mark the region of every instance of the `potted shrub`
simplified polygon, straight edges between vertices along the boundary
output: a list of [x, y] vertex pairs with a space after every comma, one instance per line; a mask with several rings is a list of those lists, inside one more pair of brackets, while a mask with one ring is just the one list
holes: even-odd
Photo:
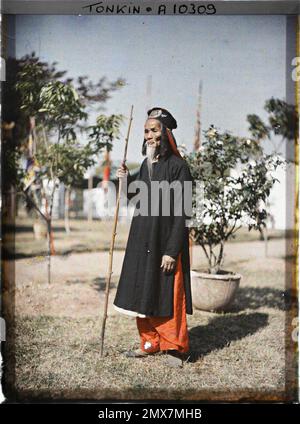
[[207, 270], [191, 270], [191, 279], [193, 303], [196, 308], [209, 311], [215, 311], [226, 310], [232, 302], [242, 276], [223, 268], [224, 256], [224, 249], [227, 241], [235, 237], [235, 233], [243, 226], [247, 226], [249, 231], [264, 226], [267, 215], [264, 205], [276, 180], [272, 174], [283, 161], [276, 156], [263, 154], [261, 147], [257, 141], [233, 136], [229, 133], [220, 133], [212, 126], [205, 132], [205, 138], [199, 151], [186, 155], [185, 159], [189, 165], [195, 183], [193, 187], [193, 211], [190, 226], [190, 236], [194, 243], [200, 245], [207, 260]]

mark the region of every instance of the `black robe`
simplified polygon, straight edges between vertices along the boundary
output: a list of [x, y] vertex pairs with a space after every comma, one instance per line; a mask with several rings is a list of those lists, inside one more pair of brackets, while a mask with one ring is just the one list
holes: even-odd
[[[174, 214], [174, 204], [185, 197], [183, 181], [193, 181], [187, 163], [182, 159], [172, 154], [171, 156], [164, 158], [153, 164], [153, 170], [152, 181], [160, 181], [165, 180], [170, 183], [176, 180], [180, 181], [182, 185], [181, 197], [174, 198], [174, 191], [170, 189], [170, 216], [162, 216], [162, 194], [160, 189], [159, 203], [158, 216], [133, 216], [128, 239], [122, 268], [114, 303], [117, 307], [143, 314], [147, 316], [164, 317], [173, 317], [173, 310], [174, 278], [175, 270], [170, 273], [163, 272], [161, 267], [162, 255], [168, 255], [176, 259], [181, 252], [181, 256], [186, 302], [186, 314], [193, 314], [191, 293], [189, 247], [189, 232], [185, 222], [191, 215], [186, 214], [182, 205], [183, 213], [181, 217]], [[146, 157], [141, 166], [137, 180], [145, 182], [149, 189], [149, 195], [148, 210], [151, 211], [150, 192], [150, 183]], [[138, 202], [135, 207], [141, 207]], [[138, 191], [131, 196], [137, 195]]]

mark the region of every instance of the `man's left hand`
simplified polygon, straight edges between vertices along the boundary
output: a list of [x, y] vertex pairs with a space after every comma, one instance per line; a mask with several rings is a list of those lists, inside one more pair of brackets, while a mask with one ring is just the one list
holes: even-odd
[[175, 269], [176, 261], [177, 260], [172, 257], [167, 255], [164, 255], [162, 258], [161, 266], [159, 267], [163, 268], [163, 272], [171, 272]]

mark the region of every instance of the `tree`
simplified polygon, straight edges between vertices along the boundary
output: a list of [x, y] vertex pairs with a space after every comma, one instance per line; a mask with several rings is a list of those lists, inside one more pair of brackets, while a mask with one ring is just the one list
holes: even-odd
[[[272, 98], [266, 101], [264, 108], [269, 115], [268, 120], [268, 124], [266, 124], [255, 114], [247, 115], [247, 120], [250, 125], [249, 130], [254, 138], [259, 142], [269, 139], [273, 147], [273, 153], [282, 156], [280, 150], [285, 140], [288, 142], [295, 140], [298, 129], [298, 116], [297, 111], [294, 105], [291, 105], [280, 99], [276, 99]], [[259, 228], [261, 239], [265, 239], [266, 244], [265, 247], [266, 256], [268, 248], [267, 243], [268, 238], [267, 233], [267, 228], [266, 225], [263, 232], [263, 228]], [[276, 143], [274, 136], [281, 136], [280, 140]], [[272, 219], [272, 214], [268, 210], [268, 217]], [[267, 209], [270, 209], [270, 205], [267, 203]]]
[[[276, 99], [272, 98], [266, 101], [264, 108], [269, 113], [268, 124], [266, 124], [255, 114], [251, 114], [247, 115], [247, 121], [250, 123], [249, 130], [254, 138], [259, 141], [269, 139], [273, 146], [273, 151], [278, 154], [284, 140], [291, 141], [295, 139], [297, 131], [298, 123], [297, 111], [294, 105], [287, 104], [284, 100]], [[282, 137], [277, 145], [272, 137], [272, 133], [277, 136], [278, 135]]]
[[[91, 102], [98, 100], [104, 101], [109, 97], [109, 92], [116, 89], [115, 84], [108, 88], [103, 88], [103, 79], [95, 85], [89, 83], [84, 90], [84, 81], [82, 79], [79, 88], [81, 95], [77, 91], [70, 78], [65, 81], [58, 80], [66, 73], [56, 71], [55, 67], [39, 61], [33, 54], [31, 57], [27, 56], [19, 62], [15, 88], [19, 106], [22, 113], [23, 122], [27, 120], [31, 131], [29, 135], [34, 142], [34, 147], [30, 153], [33, 164], [32, 178], [15, 179], [15, 183], [22, 194], [26, 197], [27, 201], [47, 224], [48, 246], [48, 280], [50, 284], [51, 272], [51, 247], [53, 200], [56, 188], [59, 182], [63, 182], [67, 187], [81, 180], [85, 171], [96, 162], [96, 158], [103, 148], [111, 149], [113, 141], [119, 137], [119, 127], [122, 120], [122, 115], [115, 115], [109, 116], [99, 115], [94, 125], [88, 125], [88, 115], [87, 110]], [[83, 133], [84, 130], [88, 140], [84, 143], [79, 142], [78, 133]], [[46, 212], [42, 211], [42, 197], [49, 203]], [[22, 140], [16, 143], [18, 153], [22, 148]], [[20, 162], [14, 164], [16, 170], [20, 170]]]
[[266, 212], [264, 208], [257, 209], [257, 204], [265, 202], [276, 179], [272, 175], [274, 170], [281, 164], [281, 160], [273, 155], [264, 155], [257, 141], [244, 138], [236, 137], [228, 133], [221, 134], [212, 126], [205, 134], [205, 139], [200, 150], [185, 156], [195, 182], [199, 181], [202, 186], [202, 191], [194, 183], [193, 192], [193, 207], [192, 224], [190, 230], [190, 235], [195, 243], [201, 246], [207, 259], [209, 273], [218, 273], [223, 263], [225, 243], [231, 238], [235, 237], [235, 233], [245, 224], [249, 230], [258, 228], [263, 225], [266, 218]]

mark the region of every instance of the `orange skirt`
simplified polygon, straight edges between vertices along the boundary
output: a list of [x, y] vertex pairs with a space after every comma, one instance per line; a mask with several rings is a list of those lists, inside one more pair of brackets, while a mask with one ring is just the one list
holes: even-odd
[[184, 353], [189, 351], [189, 341], [187, 328], [186, 311], [185, 294], [181, 258], [181, 253], [178, 257], [174, 279], [174, 302], [173, 300], [174, 313], [172, 318], [168, 317], [145, 317], [147, 318], [136, 317], [137, 327], [140, 335], [141, 343], [141, 349], [146, 352], [153, 353], [162, 350], [177, 350], [180, 352]]

